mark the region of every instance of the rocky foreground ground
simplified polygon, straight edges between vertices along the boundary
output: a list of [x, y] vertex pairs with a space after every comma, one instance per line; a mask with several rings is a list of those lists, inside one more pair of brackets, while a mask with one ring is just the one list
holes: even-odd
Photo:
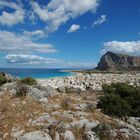
[[140, 73], [134, 74], [130, 74], [77, 74], [74, 76], [69, 77], [39, 80], [37, 81], [37, 85], [32, 85], [32, 86], [20, 84], [14, 79], [0, 87], [0, 140], [140, 140], [140, 118], [130, 117], [126, 121], [115, 118], [110, 117], [102, 113], [100, 109], [97, 109], [98, 98], [102, 94], [102, 84], [109, 84], [113, 82], [126, 82], [131, 85], [140, 86]]

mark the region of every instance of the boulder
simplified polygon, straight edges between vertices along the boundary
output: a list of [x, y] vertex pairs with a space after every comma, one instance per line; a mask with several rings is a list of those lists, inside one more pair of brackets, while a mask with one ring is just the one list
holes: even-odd
[[89, 102], [85, 103], [83, 103], [79, 104], [79, 106], [82, 110], [86, 111], [90, 110], [94, 110], [96, 108], [96, 104]]
[[16, 139], [21, 136], [24, 132], [24, 130], [20, 130], [20, 127], [13, 127], [11, 133], [11, 137], [14, 139]]
[[64, 140], [76, 140], [74, 135], [71, 131], [67, 130], [64, 134]]
[[40, 99], [52, 96], [54, 94], [54, 90], [51, 86], [41, 87], [36, 87], [30, 86], [32, 87], [29, 87], [27, 94], [27, 96], [31, 96], [33, 98], [37, 100], [41, 100]]
[[49, 100], [48, 102], [48, 98], [42, 98], [38, 101], [44, 104], [48, 104]]
[[83, 92], [87, 90], [82, 86], [76, 85], [74, 87], [73, 85], [73, 90], [76, 92]]
[[120, 135], [122, 135], [129, 139], [130, 138], [132, 138], [138, 140], [140, 139], [140, 133], [138, 131], [134, 131], [128, 128], [123, 128], [118, 131], [122, 134]]
[[60, 136], [58, 132], [55, 132], [54, 140], [60, 140]]
[[54, 118], [50, 117], [51, 116], [47, 113], [45, 113], [43, 114], [36, 119], [37, 120], [32, 121], [32, 125], [35, 126], [39, 126], [44, 125], [44, 122], [47, 121], [48, 123], [52, 123], [56, 120]]
[[61, 93], [66, 93], [66, 88], [63, 86], [62, 86], [58, 88], [58, 91]]
[[46, 88], [42, 89], [46, 91], [46, 92], [45, 96], [48, 97], [52, 96], [53, 94], [54, 96], [54, 88], [52, 86], [48, 85], [44, 87]]
[[99, 139], [93, 131], [87, 131], [86, 133], [85, 131], [84, 138], [86, 140], [99, 140]]
[[17, 137], [17, 140], [52, 140], [51, 136], [48, 134], [44, 132], [38, 131], [32, 131], [34, 132], [25, 133], [22, 137], [21, 135], [18, 139]]
[[136, 126], [140, 128], [140, 118], [138, 117], [129, 117], [127, 121], [131, 124]]
[[28, 90], [29, 86], [24, 84], [20, 84], [16, 82], [11, 82], [13, 83], [7, 83], [0, 87], [0, 89], [1, 91], [10, 93], [12, 96], [17, 96], [26, 95], [26, 94]]
[[86, 90], [83, 86], [77, 85], [72, 85], [71, 83], [71, 86], [66, 86], [65, 88], [67, 93], [78, 93], [86, 91]]
[[15, 96], [19, 87], [17, 83], [18, 82], [14, 82], [10, 83], [7, 83], [3, 85], [0, 87], [0, 91], [5, 92], [7, 92], [14, 96]]
[[[50, 86], [43, 87], [39, 86], [30, 86], [25, 84], [14, 82], [12, 83], [7, 83], [0, 87], [0, 91], [3, 92], [7, 92], [14, 96], [19, 95], [19, 96], [26, 95], [31, 97], [36, 100], [40, 100], [40, 99], [52, 96], [54, 93], [54, 89]], [[40, 101], [43, 102], [45, 101], [46, 104], [46, 100], [45, 99]]]
[[42, 91], [38, 89], [33, 87], [29, 87], [29, 89], [26, 95], [32, 97], [34, 99], [39, 100], [47, 96], [44, 95], [46, 95], [46, 91]]
[[87, 119], [84, 119], [70, 123], [70, 127], [74, 128], [78, 128], [79, 129], [83, 127], [85, 127], [86, 130], [91, 130], [99, 125], [99, 122], [94, 120], [91, 121]]

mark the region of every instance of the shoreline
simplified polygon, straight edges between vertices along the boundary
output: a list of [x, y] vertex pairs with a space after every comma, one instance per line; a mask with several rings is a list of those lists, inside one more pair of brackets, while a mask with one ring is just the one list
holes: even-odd
[[107, 74], [95, 73], [90, 74], [84, 73], [75, 73], [77, 74], [73, 76], [63, 77], [54, 78], [46, 79], [38, 79], [37, 81], [40, 85], [44, 86], [44, 87], [48, 85], [52, 86], [55, 90], [63, 90], [61, 91], [66, 92], [65, 89], [75, 90], [76, 91], [78, 90], [82, 92], [85, 91], [90, 90], [88, 89], [95, 91], [102, 91], [102, 86], [103, 84], [120, 83], [127, 83], [131, 85], [138, 86], [140, 87], [140, 73], [133, 74], [127, 73], [119, 74], [105, 73]]
[[[51, 79], [60, 78], [64, 78], [74, 76], [78, 74], [75, 72], [68, 72], [71, 74], [64, 76], [58, 76], [50, 77], [38, 78], [34, 78], [33, 76], [34, 79], [39, 80]], [[26, 78], [26, 77], [25, 76], [25, 78]]]

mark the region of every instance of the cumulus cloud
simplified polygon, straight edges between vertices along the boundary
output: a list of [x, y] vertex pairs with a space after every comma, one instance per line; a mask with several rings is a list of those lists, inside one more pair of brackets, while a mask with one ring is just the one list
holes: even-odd
[[97, 20], [93, 22], [92, 27], [96, 27], [95, 26], [103, 24], [107, 19], [107, 16], [105, 15], [101, 15], [101, 17], [97, 19]]
[[114, 41], [110, 41], [112, 42], [107, 42], [103, 43], [103, 44], [105, 48], [101, 51], [104, 53], [108, 51], [111, 51], [115, 53], [125, 54], [134, 55], [140, 55], [140, 41], [130, 41], [124, 42]]
[[56, 31], [59, 27], [59, 26], [63, 24], [71, 18], [74, 18], [81, 15], [85, 14], [87, 12], [92, 12], [92, 13], [96, 12], [97, 9], [99, 5], [99, 1], [101, 0], [82, 0], [82, 3], [81, 0], [51, 0], [48, 4], [47, 6], [43, 6], [41, 7], [37, 2], [33, 1], [30, 2], [34, 12], [37, 14], [42, 21], [46, 22], [46, 29], [48, 33]]
[[4, 8], [3, 9], [6, 7], [10, 8], [14, 10], [15, 11], [11, 13], [9, 12], [3, 11], [1, 15], [0, 16], [0, 24], [4, 25], [11, 26], [15, 25], [19, 23], [23, 23], [24, 22], [25, 12], [22, 8], [22, 7], [17, 4], [13, 2], [9, 2], [2, 0], [0, 2], [0, 6]]
[[6, 31], [1, 31], [0, 29], [0, 52], [13, 53], [24, 53], [22, 52], [31, 53], [54, 53], [58, 51], [56, 50], [55, 50], [52, 44], [45, 44], [34, 42], [31, 37], [30, 37], [26, 35], [18, 34]]
[[80, 25], [73, 24], [68, 31], [68, 33], [76, 32], [76, 31], [80, 29]]
[[57, 59], [48, 58], [35, 55], [31, 55], [21, 54], [8, 54], [7, 56], [6, 54], [6, 59], [7, 63], [11, 63], [24, 64], [49, 64], [56, 63], [60, 63], [61, 61]]

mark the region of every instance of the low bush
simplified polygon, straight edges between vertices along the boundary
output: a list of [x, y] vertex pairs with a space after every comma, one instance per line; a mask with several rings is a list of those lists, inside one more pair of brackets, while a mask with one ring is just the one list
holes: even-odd
[[134, 87], [127, 84], [122, 83], [118, 83], [114, 84], [114, 83], [110, 85], [103, 85], [104, 96], [100, 97], [98, 105], [99, 109], [100, 107], [104, 113], [112, 116], [116, 116], [120, 118], [122, 117], [129, 116], [140, 117], [140, 88], [138, 87]]
[[28, 78], [21, 79], [20, 82], [24, 84], [31, 85], [36, 85], [37, 83], [37, 82], [34, 78], [30, 77], [26, 77]]
[[124, 100], [119, 97], [118, 95], [108, 94], [106, 95], [101, 97], [99, 102], [98, 106], [102, 109], [103, 113], [113, 116], [120, 117], [127, 116], [130, 109], [130, 105]]
[[0, 86], [1, 86], [6, 83], [8, 82], [4, 74], [5, 73], [0, 73]]

